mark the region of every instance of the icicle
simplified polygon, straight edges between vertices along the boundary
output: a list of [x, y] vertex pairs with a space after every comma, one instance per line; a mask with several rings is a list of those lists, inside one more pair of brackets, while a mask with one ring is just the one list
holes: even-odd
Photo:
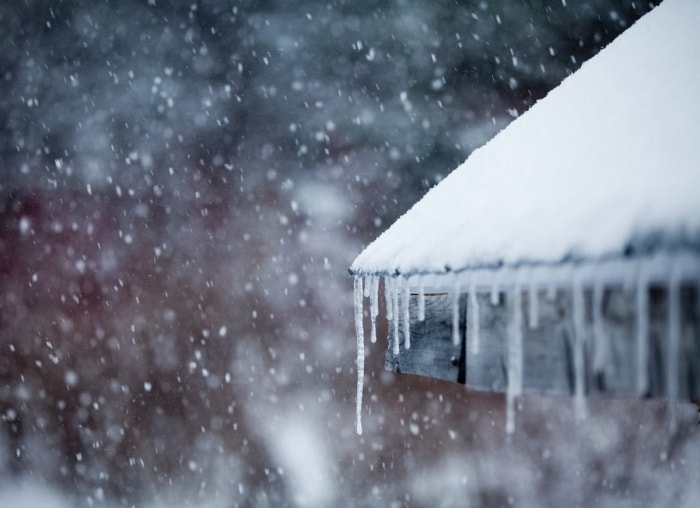
[[593, 288], [593, 307], [592, 312], [594, 340], [594, 372], [599, 373], [604, 372], [607, 364], [608, 354], [608, 341], [603, 326], [603, 300], [604, 288], [602, 282], [599, 277], [596, 277]]
[[679, 361], [681, 329], [680, 280], [679, 268], [678, 263], [673, 263], [668, 288], [668, 345], [667, 368], [667, 390], [669, 409], [669, 426], [672, 431], [675, 431], [677, 423], [676, 418], [676, 404], [678, 399], [679, 387]]
[[551, 267], [546, 269], [547, 279], [547, 299], [550, 301], [554, 301], [556, 297], [557, 290], [556, 283], [556, 278]]
[[476, 284], [474, 276], [472, 276], [469, 288], [469, 293], [470, 311], [468, 315], [468, 319], [466, 321], [468, 329], [470, 333], [471, 350], [473, 354], [478, 354], [480, 349], [480, 337], [479, 304], [476, 289]]
[[370, 287], [372, 276], [370, 275], [364, 277], [364, 287], [363, 294], [364, 298], [369, 298], [370, 294]]
[[575, 415], [578, 420], [584, 419], [586, 415], [585, 386], [585, 318], [584, 295], [580, 276], [575, 274], [573, 284], [573, 304], [574, 338], [574, 409]]
[[530, 329], [537, 329], [539, 322], [539, 304], [536, 283], [532, 275], [528, 287], [528, 298], [529, 310], [528, 323]]
[[404, 345], [405, 349], [410, 349], [411, 345], [410, 332], [410, 313], [409, 309], [410, 299], [410, 293], [409, 282], [406, 278], [403, 283], [402, 316], [403, 314], [404, 341]]
[[453, 291], [452, 310], [452, 339], [454, 347], [460, 345], [459, 322], [459, 306], [460, 290], [460, 286], [459, 282], [455, 279]]
[[425, 319], [425, 293], [423, 277], [419, 277], [418, 308], [418, 321], [423, 322]]
[[490, 296], [490, 300], [492, 305], [498, 305], [499, 301], [499, 292], [498, 277], [499, 271], [494, 269], [492, 276], [492, 280]]
[[631, 293], [635, 288], [635, 282], [638, 282], [638, 276], [639, 278], [638, 270], [635, 270], [635, 267], [633, 263], [625, 263], [623, 266], [623, 290], [627, 293]]
[[647, 394], [649, 383], [648, 361], [649, 351], [649, 315], [648, 292], [648, 275], [646, 266], [642, 264], [637, 275], [636, 294], [636, 333], [637, 355], [637, 394], [642, 397]]
[[510, 434], [514, 433], [515, 429], [514, 408], [515, 395], [509, 390], [506, 395], [506, 433]]
[[392, 351], [394, 355], [399, 355], [399, 325], [400, 321], [399, 312], [399, 281], [398, 277], [392, 282], [392, 303], [393, 343], [393, 347]]
[[388, 322], [391, 323], [393, 319], [393, 300], [392, 296], [393, 292], [393, 279], [388, 276], [384, 276], [384, 291], [386, 307], [386, 317]]
[[523, 358], [522, 345], [522, 301], [520, 284], [517, 280], [512, 290], [511, 298], [512, 302], [510, 310], [511, 316], [509, 331], [507, 385], [507, 391], [506, 395], [507, 401], [506, 433], [513, 433], [515, 429], [514, 408], [515, 398], [522, 393]]
[[513, 327], [512, 331], [513, 335], [514, 355], [514, 364], [515, 370], [514, 374], [515, 388], [514, 395], [520, 395], [522, 391], [523, 361], [522, 343], [523, 339], [522, 332], [522, 295], [520, 286], [517, 283], [514, 291], [513, 318]]
[[379, 277], [375, 275], [371, 277], [370, 282], [370, 307], [371, 329], [370, 337], [371, 343], [376, 343], [376, 319], [378, 315], [379, 311], [378, 293], [379, 283]]
[[354, 309], [357, 345], [357, 382], [356, 405], [356, 430], [358, 435], [362, 434], [361, 414], [363, 393], [364, 369], [364, 340], [363, 317], [363, 282], [360, 276], [354, 277]]

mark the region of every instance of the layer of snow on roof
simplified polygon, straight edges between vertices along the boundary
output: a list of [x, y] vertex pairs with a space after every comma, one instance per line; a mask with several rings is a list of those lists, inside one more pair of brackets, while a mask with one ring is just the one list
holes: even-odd
[[615, 40], [547, 96], [473, 154], [360, 254], [351, 267], [352, 273], [435, 273], [472, 267], [533, 262], [557, 262], [569, 258], [595, 259], [622, 254], [631, 244], [641, 241], [648, 247], [688, 245], [697, 250], [700, 231], [700, 2], [693, 0], [666, 0]]

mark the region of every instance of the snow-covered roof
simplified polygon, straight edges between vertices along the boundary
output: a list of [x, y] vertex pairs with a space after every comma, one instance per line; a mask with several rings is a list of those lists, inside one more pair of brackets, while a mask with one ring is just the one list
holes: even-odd
[[403, 274], [456, 272], [475, 268], [617, 258], [633, 252], [700, 250], [700, 4], [697, 0], [667, 0], [635, 24], [480, 149], [428, 193], [357, 257], [349, 270], [356, 274]]

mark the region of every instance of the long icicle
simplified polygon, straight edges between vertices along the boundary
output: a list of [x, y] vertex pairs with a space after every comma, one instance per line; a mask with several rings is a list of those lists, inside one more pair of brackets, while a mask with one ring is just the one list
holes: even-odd
[[550, 302], [556, 300], [557, 290], [557, 282], [556, 272], [552, 266], [544, 268], [546, 275], [545, 277], [547, 281], [546, 297]]
[[364, 340], [363, 317], [363, 282], [361, 276], [355, 276], [354, 281], [354, 310], [357, 346], [357, 382], [356, 405], [356, 431], [358, 435], [362, 435], [362, 427], [361, 416], [363, 392], [364, 372]]
[[371, 343], [376, 343], [377, 334], [376, 333], [376, 321], [379, 311], [378, 293], [379, 283], [379, 276], [375, 275], [370, 278], [370, 308], [371, 328], [370, 339]]
[[402, 303], [403, 328], [404, 336], [404, 348], [408, 350], [411, 346], [410, 323], [410, 287], [408, 278], [403, 280]]
[[510, 306], [511, 317], [508, 338], [508, 369], [506, 398], [507, 402], [506, 413], [506, 432], [512, 434], [515, 430], [515, 398], [522, 393], [523, 360], [522, 343], [522, 300], [520, 283], [516, 274], [516, 280], [511, 295], [512, 303]]
[[425, 319], [425, 290], [423, 276], [419, 276], [418, 279], [419, 288], [418, 291], [418, 321], [423, 322]]
[[499, 289], [498, 278], [499, 270], [494, 270], [492, 274], [492, 278], [490, 296], [490, 301], [493, 306], [498, 305], [499, 301]]
[[453, 289], [452, 312], [452, 341], [454, 346], [458, 346], [460, 344], [459, 321], [459, 308], [460, 286], [459, 281], [455, 278]]
[[648, 274], [646, 265], [642, 263], [639, 268], [637, 276], [636, 293], [636, 334], [637, 356], [637, 394], [641, 397], [645, 396], [648, 390], [649, 384], [649, 371], [648, 367], [649, 347], [649, 322], [648, 283]]
[[604, 288], [602, 280], [599, 276], [595, 276], [593, 287], [593, 306], [592, 311], [594, 346], [594, 360], [593, 369], [595, 373], [605, 373], [608, 360], [608, 341], [604, 330], [603, 309], [603, 304]]
[[393, 336], [393, 346], [392, 351], [394, 355], [398, 355], [400, 350], [399, 347], [399, 325], [400, 321], [399, 304], [399, 286], [400, 282], [398, 277], [393, 280], [392, 287], [392, 293], [391, 300], [392, 298]]
[[574, 410], [577, 421], [586, 418], [585, 383], [585, 315], [584, 296], [581, 278], [580, 274], [574, 274], [573, 289], [574, 352]]
[[471, 352], [475, 355], [479, 353], [480, 347], [480, 327], [479, 312], [480, 312], [477, 292], [476, 289], [476, 284], [475, 277], [473, 274], [470, 281], [469, 292], [470, 312], [469, 312], [467, 321], [467, 328], [470, 332]]
[[391, 323], [393, 319], [393, 300], [392, 296], [393, 292], [392, 285], [393, 287], [393, 278], [389, 276], [384, 276], [384, 288], [386, 316], [387, 322]]
[[679, 265], [675, 261], [671, 267], [671, 273], [668, 288], [668, 345], [667, 368], [667, 390], [669, 409], [669, 426], [671, 431], [675, 431], [677, 426], [676, 411], [676, 404], [678, 399], [679, 389], [679, 374], [681, 326], [680, 283]]
[[536, 329], [539, 324], [539, 306], [537, 286], [534, 273], [531, 273], [528, 289], [528, 298], [529, 310], [528, 323], [530, 329]]

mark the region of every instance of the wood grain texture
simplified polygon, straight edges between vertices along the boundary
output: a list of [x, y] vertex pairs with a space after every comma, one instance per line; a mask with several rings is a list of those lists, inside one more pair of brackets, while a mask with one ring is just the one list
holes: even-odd
[[[403, 329], [399, 319], [400, 353], [394, 356], [389, 348], [386, 355], [386, 370], [422, 375], [466, 384], [470, 389], [504, 392], [507, 386], [508, 330], [512, 313], [507, 293], [500, 293], [498, 305], [492, 305], [488, 294], [478, 294], [480, 331], [479, 352], [475, 354], [470, 344], [471, 334], [464, 338], [468, 315], [467, 294], [461, 294], [459, 302], [459, 321], [461, 344], [454, 346], [452, 340], [452, 296], [448, 294], [426, 295], [426, 319], [422, 323], [417, 320], [418, 296], [410, 295], [410, 327], [412, 347], [407, 350], [403, 347]], [[639, 390], [636, 301], [634, 289], [619, 287], [603, 291], [601, 301], [600, 326], [596, 327], [592, 290], [584, 290], [583, 297], [584, 378], [586, 395], [664, 398], [669, 394], [669, 317], [668, 290], [655, 286], [649, 290], [648, 337], [648, 353], [644, 367], [649, 382], [642, 394]], [[538, 327], [531, 328], [528, 321], [529, 293], [525, 290], [522, 295], [523, 371], [523, 392], [573, 394], [575, 380], [573, 299], [570, 291], [559, 290], [552, 299], [543, 291], [536, 292], [539, 315]], [[678, 358], [678, 399], [700, 399], [700, 305], [698, 287], [681, 287], [680, 298], [680, 344]]]
[[[425, 303], [425, 320], [421, 322], [417, 320], [417, 296], [412, 294], [409, 309], [411, 317], [410, 331], [411, 335], [411, 349], [405, 349], [403, 326], [399, 323], [399, 335], [400, 351], [398, 355], [393, 355], [391, 347], [387, 348], [386, 359], [386, 370], [397, 372], [416, 374], [456, 382], [460, 382], [460, 359], [462, 355], [462, 344], [454, 346], [452, 340], [452, 295], [438, 294], [426, 296]], [[464, 294], [460, 299], [461, 316], [460, 323], [460, 333], [463, 337], [465, 323], [463, 310], [465, 299]], [[390, 337], [393, 336], [394, 323], [390, 323]]]

